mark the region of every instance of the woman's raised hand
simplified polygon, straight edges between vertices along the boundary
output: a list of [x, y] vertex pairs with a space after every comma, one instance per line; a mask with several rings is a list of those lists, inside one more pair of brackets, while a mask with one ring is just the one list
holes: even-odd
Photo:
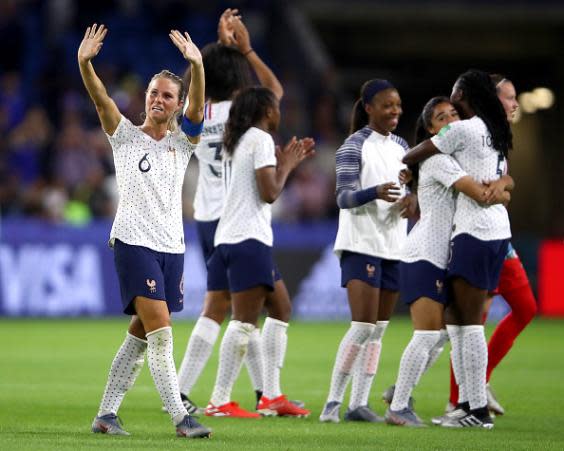
[[239, 17], [237, 9], [233, 9], [227, 8], [222, 14], [219, 20], [218, 25], [218, 38], [221, 43], [226, 46], [231, 46], [235, 44], [234, 31], [232, 24], [232, 18], [235, 17], [241, 18]]
[[172, 30], [169, 34], [170, 39], [174, 44], [181, 52], [184, 58], [192, 64], [202, 64], [202, 56], [198, 48], [192, 41], [189, 34], [186, 32], [184, 32], [184, 36], [179, 30]]
[[78, 50], [78, 59], [79, 63], [84, 63], [89, 61], [95, 57], [99, 52], [103, 44], [103, 42], [108, 30], [104, 25], [97, 26], [97, 24], [93, 24], [92, 26], [87, 28], [83, 39]]

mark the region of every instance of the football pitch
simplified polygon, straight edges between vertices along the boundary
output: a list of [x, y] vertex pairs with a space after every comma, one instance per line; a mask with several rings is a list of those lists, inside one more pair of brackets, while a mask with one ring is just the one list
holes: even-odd
[[[494, 430], [448, 430], [431, 426], [424, 429], [410, 429], [383, 425], [349, 423], [319, 424], [318, 417], [327, 394], [331, 371], [338, 344], [348, 326], [344, 323], [292, 323], [289, 329], [289, 345], [281, 385], [291, 399], [304, 400], [313, 413], [308, 419], [270, 418], [243, 420], [224, 418], [202, 418], [202, 422], [214, 430], [211, 440], [189, 440], [177, 438], [168, 416], [161, 412], [161, 405], [146, 364], [135, 385], [126, 397], [119, 413], [130, 436], [118, 437], [92, 434], [89, 426], [96, 413], [111, 361], [124, 336], [127, 323], [126, 317], [119, 319], [58, 320], [0, 320], [0, 341], [2, 345], [0, 371], [0, 450], [60, 450], [107, 449], [142, 450], [190, 449], [229, 450], [428, 449], [527, 450], [564, 449], [564, 351], [564, 321], [535, 320], [518, 339], [515, 346], [494, 374], [491, 381], [499, 400], [506, 409], [506, 416], [496, 418]], [[401, 354], [411, 335], [411, 325], [406, 317], [392, 318], [384, 339], [380, 367], [372, 389], [371, 406], [382, 415], [385, 407], [380, 398], [382, 391], [395, 381]], [[414, 394], [417, 413], [425, 420], [442, 413], [448, 397], [448, 346], [435, 366], [424, 376]], [[217, 344], [215, 352], [190, 398], [200, 405], [205, 405], [211, 393], [217, 365]], [[233, 399], [249, 410], [254, 404], [254, 395], [244, 366], [233, 393]], [[177, 321], [174, 326], [176, 364], [180, 363], [193, 322]]]

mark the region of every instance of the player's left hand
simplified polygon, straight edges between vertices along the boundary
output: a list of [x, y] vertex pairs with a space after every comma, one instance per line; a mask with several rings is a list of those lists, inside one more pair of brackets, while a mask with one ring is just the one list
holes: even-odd
[[249, 53], [252, 49], [249, 33], [245, 25], [239, 16], [233, 16], [230, 22], [234, 32], [233, 37], [233, 44], [241, 53], [245, 55]]
[[496, 180], [483, 182], [487, 188], [485, 191], [485, 203], [489, 205], [502, 202], [504, 198], [504, 194], [506, 186], [506, 183], [501, 179]]
[[186, 32], [184, 32], [184, 36], [179, 30], [172, 30], [169, 34], [170, 39], [174, 44], [181, 52], [184, 58], [192, 64], [197, 65], [202, 65], [202, 56], [198, 48], [192, 41], [189, 34]]

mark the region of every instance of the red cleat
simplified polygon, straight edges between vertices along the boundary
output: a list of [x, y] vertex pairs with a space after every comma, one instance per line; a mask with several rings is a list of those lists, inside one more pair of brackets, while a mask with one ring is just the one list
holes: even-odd
[[247, 418], [260, 418], [260, 414], [248, 411], [240, 408], [238, 403], [234, 402], [230, 402], [219, 406], [214, 406], [213, 404], [209, 403], [205, 410], [204, 414], [207, 416], [218, 417]]
[[262, 416], [280, 416], [303, 417], [308, 417], [310, 413], [309, 410], [299, 407], [287, 399], [286, 395], [281, 395], [271, 400], [270, 400], [264, 396], [262, 396], [258, 405], [257, 410]]

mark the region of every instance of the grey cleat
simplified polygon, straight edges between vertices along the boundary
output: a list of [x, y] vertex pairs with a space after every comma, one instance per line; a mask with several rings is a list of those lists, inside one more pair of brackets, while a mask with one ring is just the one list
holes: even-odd
[[341, 419], [339, 418], [341, 403], [336, 401], [331, 401], [326, 403], [321, 414], [319, 418], [320, 422], [326, 422], [339, 423]]
[[504, 415], [505, 409], [501, 406], [496, 397], [489, 383], [486, 385], [487, 403], [488, 410], [492, 413], [496, 415]]
[[182, 421], [176, 425], [176, 435], [180, 437], [193, 438], [210, 438], [212, 430], [207, 428], [199, 423], [190, 415], [186, 415]]
[[465, 416], [469, 413], [469, 406], [468, 401], [458, 405], [449, 411], [448, 409], [453, 405], [449, 402], [446, 413], [444, 415], [432, 418], [431, 422], [435, 425], [445, 425], [445, 427], [450, 427], [446, 424], [456, 423]]
[[[395, 384], [389, 387], [383, 392], [382, 396], [382, 400], [389, 405], [392, 403], [395, 391]], [[408, 407], [413, 410], [415, 402], [414, 398], [410, 395], [408, 402]]]
[[121, 421], [116, 414], [111, 413], [101, 416], [96, 416], [92, 424], [91, 431], [94, 433], [100, 433], [112, 435], [131, 435], [120, 426]]
[[346, 421], [356, 421], [361, 422], [380, 423], [384, 422], [384, 418], [378, 415], [367, 405], [365, 406], [360, 406], [352, 410], [348, 408], [343, 419]]
[[417, 415], [411, 408], [407, 407], [403, 409], [398, 411], [392, 411], [389, 407], [387, 410], [385, 416], [385, 420], [387, 424], [400, 426], [413, 427], [426, 427], [426, 425]]

